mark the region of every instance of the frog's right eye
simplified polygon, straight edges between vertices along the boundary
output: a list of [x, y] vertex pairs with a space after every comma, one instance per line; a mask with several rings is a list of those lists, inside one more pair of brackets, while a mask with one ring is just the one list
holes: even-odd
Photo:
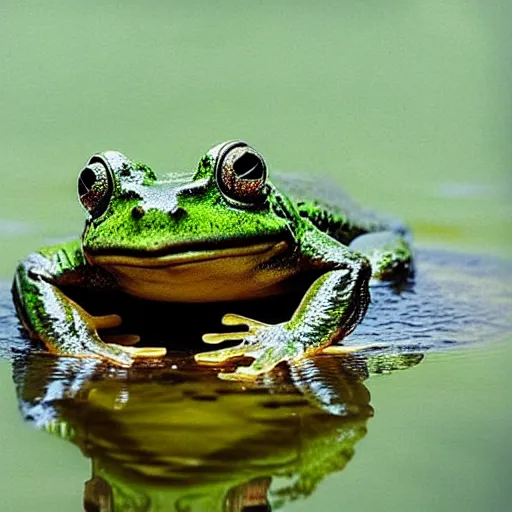
[[264, 160], [255, 150], [242, 141], [233, 141], [225, 144], [217, 157], [215, 173], [218, 186], [223, 196], [229, 203], [239, 207], [256, 207], [266, 201], [268, 190], [266, 186], [267, 170]]
[[93, 218], [97, 218], [107, 209], [111, 194], [112, 193], [108, 168], [101, 162], [90, 162], [81, 172], [78, 179], [78, 192], [81, 203]]

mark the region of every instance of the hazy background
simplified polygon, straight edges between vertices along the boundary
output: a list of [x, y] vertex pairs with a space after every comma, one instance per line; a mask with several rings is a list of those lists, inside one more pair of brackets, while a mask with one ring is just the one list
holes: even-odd
[[[512, 246], [512, 175], [511, 168], [512, 4], [506, 0], [356, 1], [334, 2], [197, 2], [19, 1], [3, 0], [0, 6], [0, 247], [0, 279], [10, 280], [17, 260], [44, 243], [79, 234], [84, 217], [76, 198], [76, 176], [91, 153], [114, 148], [153, 166], [157, 172], [194, 168], [201, 155], [214, 144], [227, 138], [243, 138], [259, 149], [272, 168], [333, 176], [363, 203], [396, 214], [411, 224], [418, 244], [510, 257]], [[491, 349], [464, 357], [433, 357], [414, 370], [369, 382], [377, 417], [369, 422], [369, 434], [357, 447], [356, 456], [344, 472], [330, 477], [310, 501], [297, 504], [289, 510], [508, 510], [512, 501], [510, 486], [512, 402], [507, 390], [512, 352], [507, 343], [495, 343]], [[8, 363], [0, 363], [2, 418], [0, 422], [0, 492], [6, 510], [79, 510], [83, 481], [87, 478], [88, 464], [73, 447], [20, 424]]]

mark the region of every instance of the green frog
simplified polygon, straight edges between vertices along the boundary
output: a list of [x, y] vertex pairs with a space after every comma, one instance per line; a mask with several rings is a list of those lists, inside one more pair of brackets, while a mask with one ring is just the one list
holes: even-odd
[[136, 347], [138, 336], [106, 336], [100, 331], [120, 325], [119, 315], [93, 316], [69, 297], [66, 290], [76, 288], [99, 294], [116, 291], [150, 301], [197, 303], [260, 299], [291, 292], [304, 294], [290, 320], [274, 325], [229, 313], [221, 319], [224, 325], [245, 327], [237, 332], [205, 333], [202, 341], [212, 344], [238, 340], [240, 345], [195, 354], [197, 364], [221, 365], [234, 358], [252, 359], [250, 366], [239, 366], [232, 375], [233, 379], [251, 379], [286, 361], [290, 364], [316, 352], [341, 353], [356, 350], [337, 343], [349, 334], [363, 318], [370, 300], [369, 280], [394, 281], [412, 273], [413, 259], [407, 231], [401, 224], [356, 207], [344, 196], [314, 179], [279, 176], [270, 181], [267, 165], [260, 153], [243, 141], [235, 140], [215, 145], [200, 160], [197, 170], [191, 173], [171, 173], [159, 179], [148, 165], [132, 161], [115, 150], [93, 155], [78, 177], [78, 196], [88, 218], [81, 238], [34, 252], [18, 265], [13, 290], [18, 313], [30, 337], [41, 340], [50, 352], [64, 356], [101, 358], [121, 367], [129, 367], [137, 359], [159, 358], [165, 355], [164, 347]]

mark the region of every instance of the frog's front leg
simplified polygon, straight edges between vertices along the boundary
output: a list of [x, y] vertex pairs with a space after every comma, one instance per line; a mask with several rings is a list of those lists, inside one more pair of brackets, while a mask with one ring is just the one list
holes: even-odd
[[[112, 287], [115, 282], [99, 269], [88, 265], [82, 255], [79, 242], [71, 242], [66, 244], [32, 254], [18, 266], [13, 286], [14, 299], [20, 318], [31, 337], [41, 340], [50, 352], [60, 355], [80, 357], [94, 357], [107, 360], [117, 365], [127, 367], [131, 365], [135, 357], [157, 357], [165, 354], [165, 349], [140, 349], [107, 343], [101, 340], [98, 330], [115, 327], [121, 323], [121, 319], [118, 315], [92, 316], [67, 296], [59, 286], [72, 285], [99, 290]], [[134, 337], [127, 336], [125, 342], [133, 343]]]
[[372, 277], [377, 280], [382, 281], [395, 282], [404, 280], [413, 274], [413, 253], [407, 237], [401, 233], [392, 231], [369, 232], [357, 237], [349, 244], [351, 248], [367, 256], [372, 266]]
[[219, 334], [205, 336], [205, 341], [212, 342], [243, 338], [243, 342], [236, 347], [198, 354], [194, 357], [198, 363], [218, 364], [236, 357], [249, 357], [255, 359], [249, 367], [239, 367], [234, 374], [220, 374], [224, 378], [252, 378], [269, 371], [282, 362], [293, 362], [303, 357], [318, 352], [348, 335], [364, 316], [369, 303], [369, 281], [371, 274], [371, 267], [367, 258], [349, 249], [315, 228], [311, 226], [304, 235], [300, 248], [301, 255], [296, 263], [300, 270], [322, 273], [309, 288], [291, 319], [287, 322], [275, 325], [258, 324], [239, 317], [229, 315], [229, 325], [246, 323], [249, 327], [249, 332], [227, 333], [223, 336]]

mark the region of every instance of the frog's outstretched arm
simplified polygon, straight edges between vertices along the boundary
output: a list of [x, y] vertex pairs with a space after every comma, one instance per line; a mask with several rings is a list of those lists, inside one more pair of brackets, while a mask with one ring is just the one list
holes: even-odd
[[320, 348], [330, 345], [347, 336], [354, 329], [364, 316], [370, 301], [368, 284], [371, 274], [371, 265], [366, 257], [347, 248], [315, 228], [310, 228], [305, 232], [301, 247], [303, 255], [299, 264], [311, 269], [326, 271], [310, 287], [287, 326], [300, 332], [307, 350], [315, 352]]
[[139, 349], [102, 342], [97, 330], [118, 326], [122, 319], [116, 315], [93, 317], [69, 298], [60, 287], [66, 285], [72, 285], [92, 289], [102, 290], [115, 288], [115, 282], [110, 275], [98, 268], [88, 265], [82, 253], [79, 240], [64, 244], [44, 249], [30, 255], [18, 266], [13, 285], [13, 295], [20, 318], [31, 337], [42, 341], [51, 353], [81, 357], [95, 357], [108, 360], [115, 364], [126, 367], [131, 365], [134, 357], [159, 356], [153, 349]]
[[[302, 239], [300, 250], [301, 255], [298, 265], [308, 269], [314, 269], [321, 273], [320, 277], [311, 285], [291, 319], [287, 322], [275, 325], [266, 325], [240, 318], [238, 323], [249, 325], [249, 332], [205, 335], [204, 340], [217, 343], [224, 340], [244, 338], [239, 346], [195, 355], [196, 360], [200, 363], [218, 364], [235, 357], [252, 357], [255, 361], [248, 367], [239, 367], [234, 374], [221, 374], [222, 378], [253, 378], [262, 373], [270, 371], [278, 364], [285, 361], [291, 362], [320, 351], [348, 335], [363, 317], [369, 304], [369, 280], [371, 276], [371, 266], [366, 257], [351, 250], [312, 226], [306, 230]], [[233, 315], [228, 315], [226, 323], [233, 325], [237, 322]]]

